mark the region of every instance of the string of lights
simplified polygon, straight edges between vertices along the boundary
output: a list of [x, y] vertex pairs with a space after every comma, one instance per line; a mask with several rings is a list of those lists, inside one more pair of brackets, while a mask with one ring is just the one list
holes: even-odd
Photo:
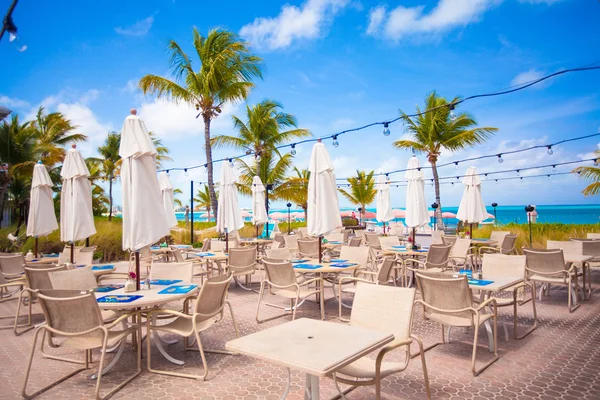
[[[358, 127], [344, 130], [333, 134], [316, 138], [307, 139], [297, 142], [285, 144], [275, 147], [275, 149], [291, 148], [290, 153], [296, 155], [296, 146], [302, 144], [315, 142], [320, 140], [331, 139], [334, 147], [339, 147], [338, 137], [345, 134], [360, 131], [375, 126], [379, 125], [383, 126], [383, 135], [388, 137], [391, 133], [389, 125], [404, 119], [420, 116], [438, 109], [447, 108], [451, 111], [450, 118], [454, 120], [456, 117], [453, 111], [455, 107], [467, 101], [480, 98], [500, 96], [516, 92], [527, 88], [557, 76], [569, 73], [580, 72], [595, 70], [600, 70], [600, 65], [595, 66], [594, 63], [587, 66], [562, 70], [509, 89], [488, 93], [473, 95], [442, 105], [424, 110], [420, 112], [412, 114], [406, 114], [389, 120], [374, 122]], [[209, 163], [205, 163], [186, 167], [175, 167], [162, 169], [158, 172], [167, 171], [183, 171], [186, 173], [191, 170], [203, 167], [207, 168]], [[221, 159], [213, 160], [211, 164], [227, 161], [231, 162], [236, 159], [240, 159], [254, 155], [254, 152], [250, 151], [245, 154], [234, 157], [226, 157]], [[511, 154], [509, 153], [495, 154], [500, 159], [503, 154]]]

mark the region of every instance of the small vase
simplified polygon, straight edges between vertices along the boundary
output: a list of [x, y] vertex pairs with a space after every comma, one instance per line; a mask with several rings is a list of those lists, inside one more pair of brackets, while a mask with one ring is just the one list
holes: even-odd
[[125, 284], [124, 287], [124, 291], [127, 292], [135, 292], [136, 290], [136, 284], [135, 280], [129, 279], [128, 279]]

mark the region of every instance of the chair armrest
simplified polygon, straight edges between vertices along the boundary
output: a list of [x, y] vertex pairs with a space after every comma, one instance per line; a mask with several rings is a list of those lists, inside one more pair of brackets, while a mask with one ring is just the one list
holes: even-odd
[[295, 285], [300, 286], [304, 286], [314, 282], [320, 281], [322, 279], [320, 278], [313, 278], [308, 280], [307, 280]]
[[488, 305], [492, 305], [495, 310], [497, 306], [497, 302], [495, 298], [491, 297], [490, 297], [479, 305], [475, 310], [478, 312]]
[[502, 250], [498, 247], [482, 246], [478, 249], [479, 254], [481, 254], [483, 249], [493, 252], [499, 252]]
[[[424, 268], [426, 268], [426, 266], [425, 262], [421, 261], [422, 260], [412, 259], [413, 258], [404, 260], [405, 264], [405, 265], [410, 262], [414, 264], [415, 263], [420, 265]], [[407, 264], [407, 268], [411, 268], [408, 266]]]
[[[415, 300], [414, 304], [420, 304], [427, 308], [444, 313], [445, 314], [450, 314], [459, 313], [467, 311], [475, 312], [477, 311], [475, 308], [471, 307], [453, 310], [448, 310], [442, 309], [432, 306], [425, 302], [419, 299]], [[494, 301], [495, 303], [495, 298]]]
[[408, 355], [405, 362], [404, 368], [407, 367], [410, 360], [410, 346], [414, 340], [411, 338], [404, 340], [394, 341], [383, 348], [379, 352], [376, 359], [376, 376], [380, 377], [381, 366], [384, 356], [389, 352], [400, 347], [405, 346], [409, 347]]
[[[358, 272], [354, 275], [369, 275], [374, 276], [378, 275], [378, 272], [365, 270], [360, 270], [362, 271], [356, 271]], [[340, 278], [343, 279], [345, 278]]]
[[[298, 288], [299, 286], [299, 284], [295, 283], [288, 285], [280, 286], [282, 285], [277, 285], [273, 283], [266, 279], [262, 281], [265, 283], [267, 283], [271, 286], [275, 288], [284, 289], [292, 287], [294, 287]], [[311, 279], [310, 282], [317, 280], [318, 279]], [[304, 285], [307, 281], [306, 281], [301, 284]]]
[[171, 315], [184, 318], [190, 319], [194, 316], [177, 311], [168, 309], [154, 309], [147, 312], [147, 319], [150, 320], [153, 314]]
[[366, 279], [354, 277], [343, 277], [339, 279], [338, 284], [340, 286], [340, 290], [341, 290], [341, 286], [346, 282], [363, 282], [371, 284], [373, 284], [375, 283]]

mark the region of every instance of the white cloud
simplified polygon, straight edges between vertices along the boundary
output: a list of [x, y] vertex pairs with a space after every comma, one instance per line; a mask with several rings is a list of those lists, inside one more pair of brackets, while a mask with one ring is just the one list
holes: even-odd
[[518, 1], [522, 3], [535, 4], [543, 4], [552, 5], [562, 1], [564, 0], [520, 0]]
[[436, 6], [430, 12], [425, 12], [425, 6], [407, 7], [399, 6], [388, 12], [381, 6], [372, 9], [369, 15], [369, 25], [367, 29], [367, 34], [397, 41], [402, 39], [435, 35], [446, 32], [454, 28], [470, 24], [479, 21], [483, 14], [502, 0], [439, 0]]
[[10, 108], [27, 108], [31, 107], [30, 103], [24, 100], [23, 100], [16, 98], [11, 98], [7, 96], [3, 95], [0, 95], [0, 105]]
[[132, 79], [127, 81], [126, 85], [120, 89], [121, 94], [122, 93], [129, 93], [133, 94], [138, 92], [138, 87], [137, 80]]
[[138, 37], [145, 36], [150, 30], [153, 24], [154, 20], [154, 16], [150, 16], [146, 18], [137, 22], [130, 26], [124, 27], [119, 27], [115, 28], [115, 32], [121, 35], [128, 36], [134, 36]]
[[[511, 81], [511, 86], [518, 86], [526, 84], [539, 79], [547, 75], [543, 72], [535, 69], [530, 69], [530, 70], [520, 73]], [[533, 86], [533, 88], [539, 89], [547, 86], [549, 83], [541, 83]]]
[[256, 18], [253, 22], [242, 27], [240, 31], [240, 35], [258, 47], [271, 50], [289, 47], [294, 40], [315, 39], [323, 35], [323, 31], [337, 13], [348, 4], [348, 0], [307, 0], [300, 8], [289, 4], [283, 6], [279, 15], [271, 18], [267, 17]]

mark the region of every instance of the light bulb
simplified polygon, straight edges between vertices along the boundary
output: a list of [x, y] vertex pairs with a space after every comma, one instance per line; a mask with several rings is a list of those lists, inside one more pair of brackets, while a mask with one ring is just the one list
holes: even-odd
[[295, 156], [297, 152], [296, 153], [295, 144], [293, 144], [292, 143], [291, 148], [290, 154], [293, 156]]
[[334, 137], [333, 135], [333, 140], [332, 145], [337, 148], [339, 145], [339, 141], [337, 139], [337, 135], [335, 135]]
[[594, 161], [594, 165], [597, 166], [599, 165], [599, 163], [598, 159], [595, 159]]
[[520, 177], [521, 182], [523, 182], [523, 177]]
[[208, 171], [208, 164], [206, 164], [204, 166], [206, 174]]
[[17, 33], [17, 28], [13, 21], [10, 15], [5, 18], [4, 25], [9, 34], [9, 42], [13, 44], [18, 52], [22, 52], [26, 51], [28, 47], [23, 42], [19, 37]]
[[520, 170], [516, 170], [517, 177], [518, 176], [520, 176]]
[[455, 113], [454, 114], [454, 110], [451, 110], [450, 115], [450, 119], [451, 121], [455, 121], [457, 117]]
[[384, 136], [390, 136], [391, 133], [387, 122], [385, 123], [384, 124], [384, 128], [383, 132]]
[[503, 163], [505, 161], [502, 159], [502, 155], [500, 154], [498, 154], [498, 161], [499, 163]]
[[189, 175], [188, 170], [186, 169], [184, 169], [185, 176], [188, 177]]
[[458, 164], [460, 163], [456, 162], [454, 163], [455, 165], [455, 169], [458, 170]]
[[496, 179], [495, 181], [496, 185], [498, 183], [498, 179]]
[[548, 155], [552, 155], [553, 153], [552, 146], [548, 146], [548, 150], [547, 151]]
[[556, 165], [553, 165], [552, 167], [552, 171], [555, 172], [556, 172]]
[[166, 170], [167, 175], [169, 175], [169, 170]]
[[547, 179], [550, 180], [550, 175], [547, 175]]

